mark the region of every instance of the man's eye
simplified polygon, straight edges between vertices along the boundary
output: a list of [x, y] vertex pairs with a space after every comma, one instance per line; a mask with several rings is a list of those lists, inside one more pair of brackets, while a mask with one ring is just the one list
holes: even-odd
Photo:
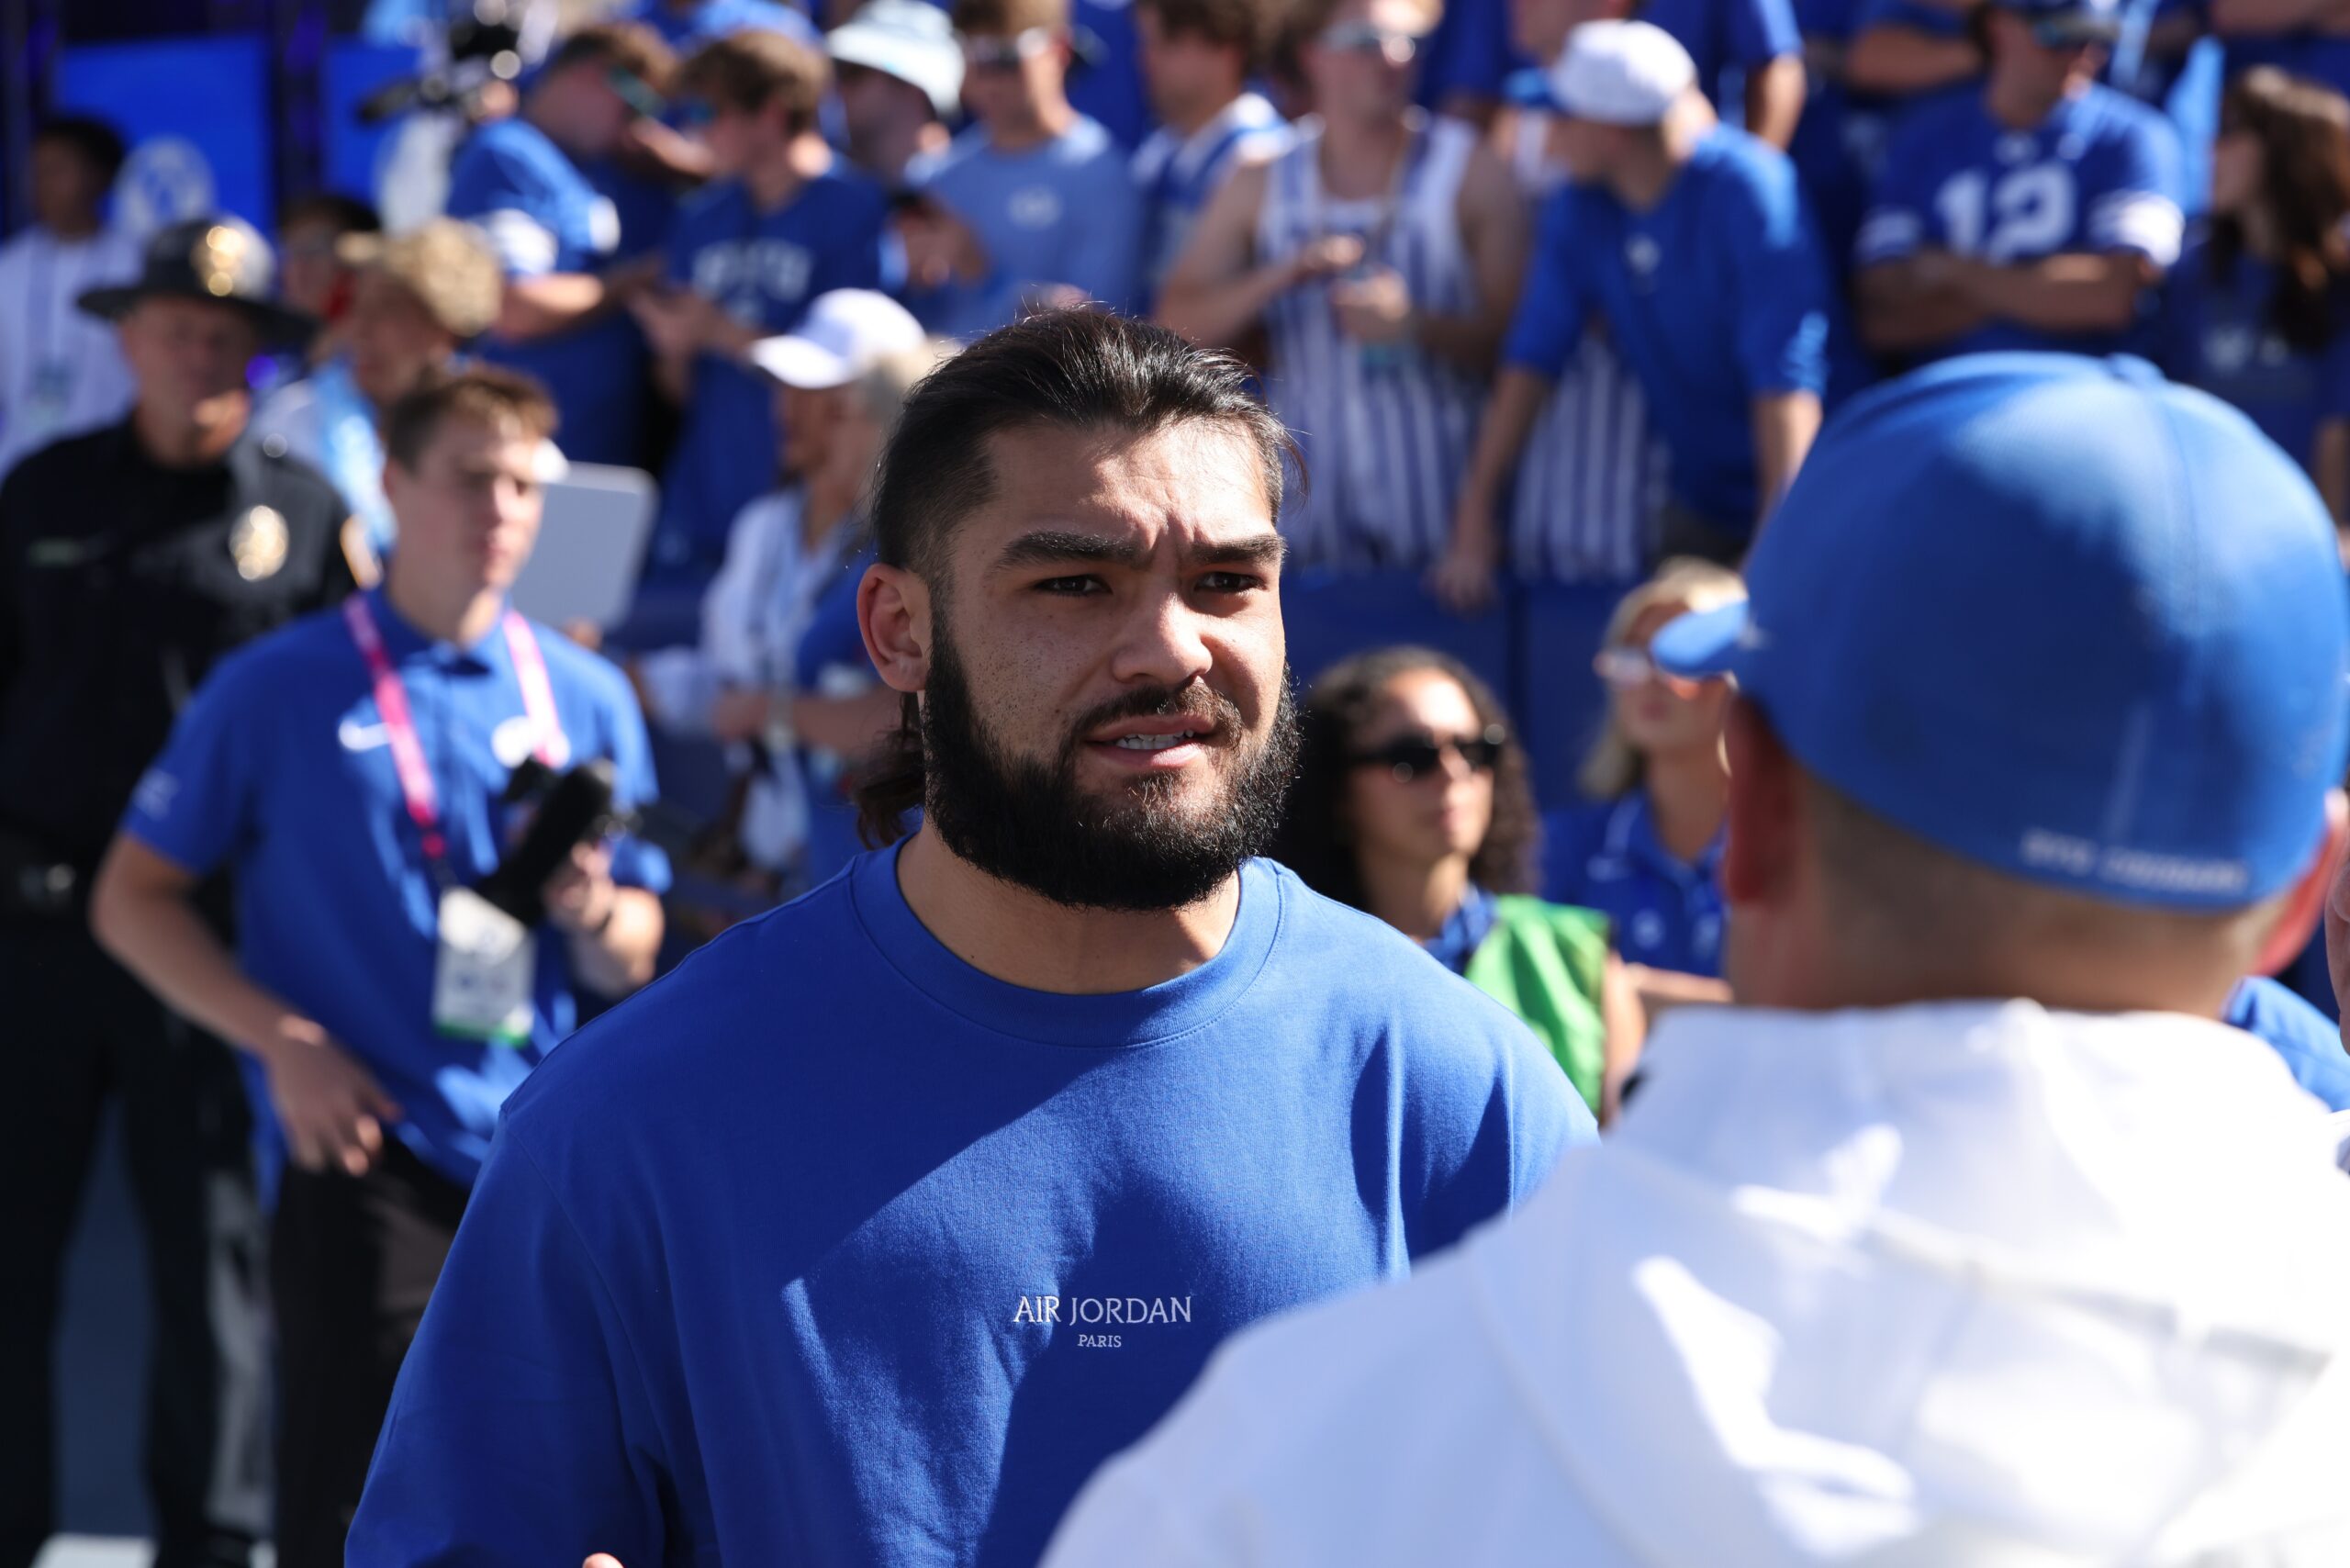
[[1261, 578], [1250, 574], [1231, 572], [1217, 572], [1204, 575], [1199, 581], [1198, 586], [1202, 591], [1214, 594], [1230, 594], [1248, 592], [1263, 586]]
[[1103, 586], [1097, 577], [1090, 576], [1073, 576], [1046, 579], [1035, 585], [1036, 591], [1069, 597], [1087, 597], [1103, 590]]

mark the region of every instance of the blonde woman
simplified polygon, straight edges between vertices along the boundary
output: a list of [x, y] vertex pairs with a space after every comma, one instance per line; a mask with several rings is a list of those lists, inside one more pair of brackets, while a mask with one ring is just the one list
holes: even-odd
[[1668, 682], [1648, 659], [1648, 644], [1661, 628], [1681, 615], [1744, 597], [1738, 575], [1710, 563], [1684, 558], [1670, 560], [1617, 607], [1595, 666], [1611, 692], [1606, 727], [1585, 764], [1579, 783], [1590, 803], [1552, 812], [1545, 820], [1543, 897], [1552, 902], [1598, 910], [1611, 917], [1617, 948], [1650, 1009], [1675, 1002], [1728, 1000], [1719, 977], [1723, 911], [1717, 878], [1727, 797], [1728, 767], [1719, 739], [1729, 695], [1726, 681]]

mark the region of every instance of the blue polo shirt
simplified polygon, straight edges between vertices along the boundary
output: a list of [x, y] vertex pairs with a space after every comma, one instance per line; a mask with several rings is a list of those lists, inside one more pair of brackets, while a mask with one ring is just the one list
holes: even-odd
[[1081, 116], [1062, 137], [1019, 153], [1002, 153], [991, 148], [983, 127], [972, 126], [939, 154], [917, 160], [907, 171], [908, 185], [929, 195], [974, 231], [992, 269], [985, 279], [909, 295], [906, 303], [931, 330], [951, 338], [971, 340], [1015, 319], [1024, 297], [1038, 286], [1066, 284], [1118, 310], [1131, 309], [1142, 288], [1142, 202], [1128, 172], [1126, 155], [1100, 123]]
[[2207, 240], [2198, 234], [2166, 280], [2157, 357], [2167, 375], [2211, 393], [2241, 409], [2304, 468], [2311, 466], [2318, 427], [2333, 420], [2350, 419], [2350, 314], [2336, 304], [2336, 329], [2331, 342], [2317, 351], [2295, 347], [2277, 332], [2269, 316], [2277, 281], [2275, 266], [2245, 252], [2217, 268]]
[[1787, 157], [1743, 131], [1719, 126], [1703, 137], [1656, 207], [1636, 213], [1600, 185], [1567, 185], [1543, 208], [1537, 247], [1505, 347], [1505, 362], [1555, 380], [1576, 352], [1592, 314], [1604, 315], [1619, 353], [1643, 386], [1652, 422], [1665, 440], [1675, 497], [1726, 532], [1742, 536], [1753, 527], [1758, 500], [1751, 421], [1752, 399], [1762, 394], [1824, 391], [1832, 306], [1828, 273]]
[[1544, 816], [1542, 895], [1547, 901], [1597, 910], [1610, 917], [1617, 948], [1628, 962], [1713, 978], [1720, 973], [1724, 905], [1718, 879], [1723, 840], [1718, 834], [1694, 863], [1678, 860], [1658, 839], [1646, 794], [1638, 789], [1615, 801], [1563, 809]]
[[[2094, 84], [2058, 104], [2041, 124], [2027, 130], [2006, 128], [1992, 117], [1980, 92], [1956, 93], [1919, 106], [1899, 119], [1856, 242], [1855, 263], [1863, 269], [1935, 248], [2003, 265], [2031, 263], [2062, 253], [2134, 252], [2165, 270], [2178, 259], [2183, 235], [2180, 149], [2176, 133], [2159, 112], [2108, 87]], [[2032, 350], [2100, 354], [2144, 349], [2143, 333], [2062, 333], [1996, 319], [1917, 356], [1922, 360], [1978, 352]], [[2141, 323], [2151, 323], [2155, 301], [2151, 289], [2142, 299]]]
[[[541, 931], [532, 1037], [519, 1048], [442, 1037], [431, 1019], [437, 922], [436, 886], [405, 803], [367, 666], [340, 610], [324, 610], [246, 646], [219, 665], [181, 714], [167, 746], [136, 790], [123, 831], [175, 865], [199, 876], [226, 864], [235, 877], [240, 958], [246, 976], [319, 1023], [364, 1063], [407, 1114], [394, 1133], [440, 1172], [469, 1184], [486, 1155], [502, 1101], [576, 1024], [565, 940]], [[513, 828], [513, 810], [500, 801], [513, 767], [531, 753], [532, 733], [502, 630], [466, 648], [431, 642], [398, 616], [378, 588], [367, 596], [387, 653], [400, 675], [435, 788], [454, 879], [470, 884], [494, 869]], [[614, 667], [552, 630], [534, 628], [572, 760], [611, 758], [627, 804], [652, 801], [655, 786], [643, 722], [625, 680]], [[670, 873], [659, 850], [627, 837], [614, 846], [614, 879], [627, 885], [664, 890]], [[259, 1117], [274, 1128], [261, 1070], [242, 1057]]]
[[[669, 282], [717, 302], [730, 317], [772, 337], [798, 326], [811, 300], [831, 289], [879, 287], [888, 204], [881, 187], [841, 161], [772, 211], [760, 211], [741, 181], [722, 181], [689, 200], [679, 212], [666, 249]], [[652, 564], [658, 569], [691, 565], [713, 573], [723, 558], [728, 532], [743, 507], [776, 485], [778, 435], [774, 420], [775, 389], [772, 380], [753, 368], [711, 353], [696, 360], [678, 442], [666, 473]]]
[[2260, 1038], [2279, 1055], [2300, 1087], [2335, 1112], [2350, 1110], [2350, 1055], [2345, 1055], [2339, 1026], [2313, 1005], [2276, 980], [2255, 976], [2241, 982], [2231, 996], [2221, 1021]]
[[1389, 1281], [1527, 1197], [1592, 1122], [1557, 1066], [1519, 1021], [1376, 920], [1321, 898], [1270, 861], [1244, 868], [1237, 922], [1214, 958], [1143, 991], [1066, 996], [1015, 988], [968, 966], [923, 926], [900, 892], [896, 852], [878, 852], [800, 900], [729, 931], [559, 1052], [514, 1100], [400, 1378], [348, 1549], [352, 1568], [446, 1562], [567, 1562], [603, 1550], [628, 1562], [1031, 1565], [1087, 1475], [1162, 1417], [1226, 1336], [1273, 1313]]
[[[458, 151], [452, 166], [446, 210], [451, 217], [472, 220], [486, 230], [509, 277], [598, 273], [612, 263], [623, 241], [619, 208], [560, 148], [527, 119], [518, 116], [492, 123], [474, 133]], [[476, 345], [480, 357], [529, 373], [545, 383], [562, 419], [555, 439], [563, 453], [576, 461], [628, 465], [636, 462], [647, 373], [644, 345], [632, 319], [622, 310], [570, 330], [521, 342], [486, 336]]]

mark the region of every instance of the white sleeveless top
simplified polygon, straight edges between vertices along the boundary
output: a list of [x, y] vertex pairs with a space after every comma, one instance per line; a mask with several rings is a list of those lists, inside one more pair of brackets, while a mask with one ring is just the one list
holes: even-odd
[[[1299, 564], [1352, 569], [1422, 569], [1439, 556], [1449, 535], [1451, 505], [1466, 470], [1485, 392], [1484, 381], [1414, 345], [1365, 345], [1339, 331], [1326, 281], [1316, 281], [1284, 292], [1268, 310], [1270, 402], [1294, 431], [1306, 457], [1310, 485], [1292, 494], [1282, 525]], [[1476, 285], [1461, 240], [1457, 200], [1477, 133], [1455, 120], [1416, 120], [1396, 188], [1386, 196], [1338, 201], [1326, 196], [1320, 174], [1321, 126], [1306, 120], [1291, 150], [1270, 165], [1254, 241], [1260, 263], [1287, 259], [1324, 234], [1351, 234], [1364, 239], [1367, 261], [1400, 272], [1418, 310], [1465, 315], [1478, 305]]]

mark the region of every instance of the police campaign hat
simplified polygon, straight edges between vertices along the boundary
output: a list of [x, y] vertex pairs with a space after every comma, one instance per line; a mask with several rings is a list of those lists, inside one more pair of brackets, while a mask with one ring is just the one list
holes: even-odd
[[118, 319], [143, 298], [161, 296], [220, 303], [242, 311], [270, 348], [294, 348], [306, 343], [320, 327], [316, 318], [285, 308], [271, 297], [275, 259], [266, 241], [244, 220], [224, 214], [181, 220], [160, 229], [147, 243], [141, 274], [134, 283], [86, 290], [76, 298], [82, 311], [110, 320]]

